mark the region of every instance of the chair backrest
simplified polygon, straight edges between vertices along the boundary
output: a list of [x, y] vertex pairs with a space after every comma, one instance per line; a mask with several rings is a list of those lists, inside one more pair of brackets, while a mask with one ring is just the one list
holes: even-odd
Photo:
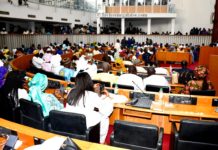
[[97, 80], [92, 80], [94, 84], [98, 83], [102, 84], [106, 87], [110, 87], [110, 82], [103, 81]]
[[[118, 84], [117, 83], [118, 88], [127, 89], [134, 90], [134, 87], [130, 85]], [[113, 88], [114, 88], [116, 84], [113, 84]]]
[[158, 127], [153, 125], [143, 124], [136, 123], [124, 121], [116, 120], [114, 124], [114, 139], [116, 142], [125, 143], [130, 145], [134, 145], [144, 147], [155, 148], [157, 147], [158, 135]]
[[216, 91], [214, 90], [191, 90], [190, 93], [190, 95], [196, 95], [209, 96], [215, 96], [216, 95]]
[[201, 121], [199, 120], [182, 120], [180, 126], [179, 135], [179, 139], [185, 141], [198, 142], [205, 143], [216, 144], [217, 146], [218, 142], [217, 138], [218, 132], [218, 122]]
[[146, 91], [159, 92], [162, 87], [164, 93], [169, 93], [170, 91], [168, 86], [164, 86], [150, 85], [146, 85], [145, 91], [146, 89]]
[[44, 122], [44, 118], [42, 109], [40, 104], [24, 99], [20, 99], [20, 103], [21, 119], [21, 124], [22, 124], [33, 127], [39, 129], [46, 129], [43, 127]]
[[86, 123], [86, 119], [85, 115], [76, 113], [60, 111], [56, 110], [52, 110], [51, 112], [50, 110], [49, 117], [50, 122], [49, 129], [50, 131], [56, 133], [67, 136], [74, 137], [72, 138], [86, 139], [86, 129], [87, 131]]

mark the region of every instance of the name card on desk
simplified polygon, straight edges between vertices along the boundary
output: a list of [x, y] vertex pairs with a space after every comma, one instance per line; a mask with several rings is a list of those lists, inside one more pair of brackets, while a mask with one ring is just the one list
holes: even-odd
[[185, 96], [169, 96], [169, 102], [172, 103], [181, 104], [196, 105], [197, 103], [197, 97], [193, 97], [187, 96], [189, 97]]
[[129, 98], [131, 99], [145, 97], [149, 97], [150, 100], [154, 101], [155, 99], [155, 94], [148, 93], [136, 92], [131, 91], [129, 94]]

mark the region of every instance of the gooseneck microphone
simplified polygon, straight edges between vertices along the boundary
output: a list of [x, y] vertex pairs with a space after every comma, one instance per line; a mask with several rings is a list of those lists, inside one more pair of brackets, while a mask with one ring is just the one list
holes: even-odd
[[140, 88], [138, 84], [137, 84], [133, 81], [131, 82], [135, 85], [136, 85], [136, 86], [147, 98], [148, 95]]

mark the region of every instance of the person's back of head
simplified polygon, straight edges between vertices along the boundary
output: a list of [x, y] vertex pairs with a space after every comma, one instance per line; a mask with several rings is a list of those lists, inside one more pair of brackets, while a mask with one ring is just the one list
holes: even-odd
[[111, 69], [111, 67], [109, 63], [107, 62], [103, 62], [102, 65], [103, 72], [109, 72]]
[[80, 98], [85, 96], [85, 91], [94, 91], [94, 85], [92, 80], [90, 76], [87, 72], [80, 72], [82, 73], [78, 73], [75, 79], [75, 88], [71, 90], [69, 94], [68, 93], [67, 101], [70, 105], [74, 105], [78, 104]]
[[150, 76], [156, 73], [155, 68], [153, 67], [149, 67], [148, 66], [147, 71], [148, 76]]
[[134, 65], [130, 65], [129, 67], [128, 65], [128, 73], [133, 74], [137, 74], [137, 70], [135, 66]]

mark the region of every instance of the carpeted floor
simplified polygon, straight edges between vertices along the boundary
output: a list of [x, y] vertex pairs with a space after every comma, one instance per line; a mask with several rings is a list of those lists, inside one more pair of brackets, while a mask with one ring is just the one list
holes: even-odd
[[[163, 139], [163, 145], [162, 150], [169, 150], [170, 146], [170, 135], [168, 134], [164, 134]], [[110, 145], [110, 136], [113, 131], [113, 126], [110, 126], [109, 129], [106, 139], [106, 140], [105, 144]]]

